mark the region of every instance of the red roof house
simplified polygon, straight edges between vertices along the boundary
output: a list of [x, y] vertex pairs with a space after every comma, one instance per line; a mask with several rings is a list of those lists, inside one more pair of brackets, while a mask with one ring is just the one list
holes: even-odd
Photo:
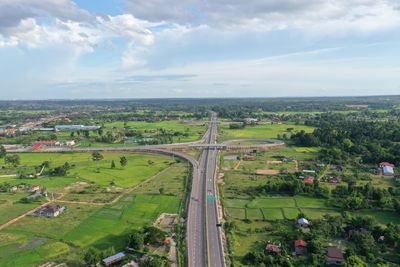
[[341, 249], [334, 247], [329, 247], [327, 250], [326, 260], [326, 264], [329, 265], [342, 265], [344, 262], [344, 257], [343, 252]]
[[307, 254], [307, 242], [303, 240], [295, 240], [295, 251], [296, 255], [303, 255]]
[[271, 244], [267, 244], [266, 249], [267, 252], [271, 254], [277, 254], [281, 252], [280, 246], [278, 245], [273, 244], [269, 243]]
[[252, 160], [256, 159], [256, 156], [250, 155], [247, 155], [243, 156], [243, 159], [248, 160]]
[[303, 183], [312, 184], [314, 183], [314, 178], [310, 177], [307, 178], [303, 180], [305, 182]]
[[394, 164], [387, 162], [382, 162], [378, 165], [382, 168], [385, 167], [390, 167], [394, 168], [396, 166]]

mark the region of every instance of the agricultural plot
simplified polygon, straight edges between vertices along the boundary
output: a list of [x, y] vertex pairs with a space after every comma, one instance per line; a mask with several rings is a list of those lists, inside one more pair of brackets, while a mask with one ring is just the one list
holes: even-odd
[[[130, 121], [126, 123], [126, 127], [134, 129], [140, 130], [144, 137], [152, 137], [158, 133], [159, 129], [163, 129], [169, 132], [179, 132], [184, 133], [188, 136], [179, 136], [173, 137], [173, 142], [190, 142], [198, 140], [202, 137], [206, 129], [205, 123], [201, 122], [201, 123], [186, 122], [178, 120], [172, 120], [168, 121], [158, 121], [154, 122], [136, 121]], [[116, 122], [105, 124], [105, 131], [112, 129], [113, 127], [120, 128], [124, 128], [124, 122], [120, 121]]]
[[[51, 167], [61, 165], [67, 162], [74, 166], [66, 177], [43, 177], [35, 179], [21, 179], [13, 177], [1, 178], [3, 182], [14, 184], [26, 183], [39, 185], [46, 188], [49, 192], [56, 192], [58, 196], [63, 196], [58, 204], [66, 207], [66, 211], [57, 217], [51, 218], [28, 216], [0, 231], [0, 266], [33, 266], [48, 261], [66, 262], [74, 266], [82, 266], [83, 253], [90, 246], [102, 249], [113, 247], [118, 250], [125, 247], [129, 231], [151, 225], [161, 213], [179, 213], [179, 209], [183, 195], [184, 181], [187, 176], [188, 172], [186, 163], [178, 163], [168, 156], [148, 154], [125, 154], [128, 160], [128, 165], [123, 168], [119, 166], [118, 158], [124, 154], [118, 153], [103, 153], [104, 159], [97, 163], [91, 160], [91, 155], [86, 153], [34, 154], [20, 154], [22, 164], [27, 168], [33, 168], [45, 161], [51, 161]], [[38, 206], [36, 202], [27, 204], [19, 203], [20, 199], [28, 194], [28, 192], [18, 192], [16, 193], [0, 193], [0, 223], [4, 223]], [[106, 204], [128, 190], [133, 191], [125, 195], [112, 204]], [[115, 160], [117, 165], [116, 169], [111, 169], [111, 160]], [[159, 190], [162, 186], [164, 191], [161, 195]]]
[[[276, 139], [280, 135], [286, 134], [288, 136], [299, 131], [303, 130], [306, 132], [312, 132], [315, 128], [303, 125], [287, 124], [264, 124], [266, 125], [247, 126], [242, 129], [229, 129], [229, 125], [220, 125], [219, 129], [221, 136], [221, 140], [235, 139], [244, 138], [256, 138], [260, 139], [267, 138]], [[292, 128], [294, 129], [288, 132], [288, 128]]]
[[[62, 166], [66, 161], [72, 166], [67, 177], [62, 177], [43, 178], [33, 179], [0, 178], [0, 181], [16, 183], [20, 183], [25, 182], [29, 184], [37, 183], [50, 188], [54, 188], [61, 187], [76, 181], [83, 180], [103, 186], [108, 186], [112, 183], [117, 186], [126, 188], [134, 186], [143, 181], [149, 177], [154, 175], [168, 166], [173, 162], [172, 158], [166, 156], [154, 154], [148, 154], [118, 153], [107, 152], [103, 153], [104, 159], [98, 162], [93, 162], [90, 153], [41, 153], [37, 154], [31, 153], [20, 154], [22, 167], [31, 169], [34, 173], [34, 167], [39, 165], [46, 161], [50, 162], [51, 167]], [[119, 167], [119, 160], [121, 156], [125, 156], [128, 161], [127, 167]], [[116, 165], [116, 169], [111, 169], [111, 161], [114, 160]]]
[[28, 203], [20, 203], [19, 200], [24, 197], [28, 195], [28, 193], [0, 193], [0, 225], [7, 222], [12, 219], [17, 217], [32, 209], [40, 204], [40, 202]]

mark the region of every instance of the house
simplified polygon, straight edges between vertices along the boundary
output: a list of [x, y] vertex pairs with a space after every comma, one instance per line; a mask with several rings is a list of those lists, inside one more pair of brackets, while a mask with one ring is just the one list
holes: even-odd
[[56, 217], [60, 215], [61, 213], [65, 211], [65, 207], [63, 206], [57, 205], [53, 205], [49, 204], [51, 205], [47, 205], [42, 208], [41, 208], [34, 213], [35, 215], [45, 217]]
[[307, 242], [303, 240], [295, 240], [295, 251], [296, 255], [306, 255], [307, 253]]
[[242, 157], [244, 160], [255, 160], [256, 158], [256, 156], [250, 155], [246, 155]]
[[380, 168], [382, 168], [386, 166], [394, 168], [396, 166], [394, 164], [387, 162], [381, 162], [379, 165]]
[[395, 165], [387, 162], [381, 162], [379, 165], [379, 166], [381, 169], [383, 175], [386, 176], [394, 176], [394, 169]]
[[326, 260], [326, 264], [329, 265], [342, 265], [344, 262], [344, 258], [342, 250], [336, 247], [328, 247], [327, 251]]
[[245, 124], [256, 124], [258, 121], [258, 119], [254, 118], [246, 118], [243, 120]]
[[40, 190], [40, 186], [38, 185], [32, 185], [29, 190], [29, 192], [35, 192]]
[[74, 131], [72, 132], [79, 131], [95, 131], [100, 129], [102, 127], [98, 126], [94, 126], [76, 125], [57, 125], [55, 126], [55, 130], [56, 132], [63, 131]]
[[103, 264], [107, 265], [105, 266], [110, 266], [123, 260], [127, 257], [126, 256], [123, 252], [120, 252], [116, 254], [108, 257], [102, 260]]
[[69, 141], [66, 141], [65, 144], [67, 146], [75, 146], [76, 144], [77, 143], [73, 140]]
[[58, 142], [56, 141], [39, 141], [32, 143], [32, 148], [35, 150], [39, 150], [43, 147], [47, 147], [56, 146]]
[[337, 184], [341, 182], [340, 181], [338, 177], [334, 176], [329, 178], [329, 182], [333, 184]]
[[103, 264], [107, 265], [105, 266], [110, 266], [123, 260], [127, 257], [126, 256], [123, 252], [120, 252], [116, 254], [108, 257], [102, 260]]
[[385, 176], [394, 176], [394, 171], [393, 167], [388, 166], [384, 166], [382, 169], [382, 174]]
[[304, 170], [301, 172], [306, 173], [312, 173], [313, 174], [317, 172], [314, 170]]
[[305, 182], [303, 183], [309, 184], [313, 184], [314, 182], [314, 178], [310, 177], [307, 178], [306, 177], [303, 181]]
[[280, 245], [276, 245], [276, 244], [269, 243], [268, 245], [267, 243], [266, 249], [267, 253], [272, 254], [279, 254], [281, 251]]
[[297, 224], [302, 227], [307, 228], [310, 226], [310, 222], [305, 218], [300, 218], [297, 220]]

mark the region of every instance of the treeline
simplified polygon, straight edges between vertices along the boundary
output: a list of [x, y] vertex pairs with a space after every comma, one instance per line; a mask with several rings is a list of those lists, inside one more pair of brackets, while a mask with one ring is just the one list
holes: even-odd
[[349, 119], [346, 115], [340, 114], [324, 114], [312, 120], [306, 121], [306, 124], [318, 127], [311, 133], [306, 133], [302, 131], [291, 136], [292, 141], [297, 145], [302, 146], [320, 146], [323, 148], [320, 153], [320, 159], [327, 162], [336, 163], [343, 163], [354, 157], [360, 157], [362, 163], [367, 163], [376, 164], [382, 161], [387, 161], [400, 165], [400, 120], [385, 120]]
[[399, 199], [400, 193], [400, 189], [391, 187], [387, 189], [375, 187], [370, 183], [366, 184], [363, 186], [356, 186], [356, 183], [354, 181], [350, 181], [347, 186], [345, 185], [337, 185], [332, 191], [332, 195], [334, 199], [334, 205], [341, 208], [345, 210], [353, 210], [375, 208], [394, 210], [400, 214], [400, 203]]
[[323, 187], [319, 186], [319, 183], [316, 179], [313, 184], [308, 184], [303, 182], [303, 180], [297, 178], [296, 175], [286, 175], [285, 177], [274, 179], [269, 180], [263, 185], [248, 188], [246, 193], [250, 195], [259, 195], [282, 194], [286, 194], [292, 196], [302, 194], [311, 196], [329, 198], [329, 190]]

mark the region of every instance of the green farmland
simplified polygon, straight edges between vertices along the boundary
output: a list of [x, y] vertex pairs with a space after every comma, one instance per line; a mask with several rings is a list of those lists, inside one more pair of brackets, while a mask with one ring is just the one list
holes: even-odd
[[[218, 128], [222, 137], [220, 138], [223, 140], [233, 139], [248, 138], [259, 138], [257, 139], [269, 138], [276, 139], [280, 135], [286, 134], [288, 136], [299, 131], [303, 130], [306, 132], [312, 132], [315, 128], [303, 125], [287, 124], [264, 124], [266, 125], [247, 126], [242, 129], [229, 129], [229, 125], [223, 125]], [[292, 128], [294, 129], [290, 132], [286, 129]]]
[[[140, 129], [140, 130], [144, 137], [152, 137], [158, 133], [159, 129], [163, 129], [168, 132], [179, 132], [186, 133], [188, 136], [182, 136], [174, 137], [174, 142], [190, 142], [199, 140], [203, 135], [206, 129], [205, 123], [200, 122], [194, 123], [188, 122], [186, 123], [182, 121], [178, 120], [172, 120], [168, 121], [158, 121], [154, 122], [136, 121], [127, 121], [125, 127], [133, 129]], [[105, 124], [105, 131], [110, 130], [114, 128], [123, 128], [125, 122], [119, 121], [117, 122], [109, 123]]]
[[[188, 166], [186, 162], [179, 163], [167, 156], [153, 154], [119, 153], [109, 153], [103, 152], [104, 159], [99, 162], [93, 162], [89, 153], [59, 153], [19, 154], [21, 158], [21, 168], [31, 169], [45, 161], [51, 161], [51, 168], [68, 162], [73, 166], [67, 176], [57, 177], [44, 177], [33, 179], [22, 179], [14, 177], [5, 177], [0, 181], [12, 184], [37, 184], [60, 197], [53, 203], [62, 205], [66, 207], [66, 211], [56, 218], [49, 218], [28, 216], [0, 231], [0, 266], [36, 266], [50, 261], [66, 263], [70, 266], [82, 266], [83, 255], [88, 247], [93, 247], [99, 249], [106, 249], [112, 247], [116, 250], [124, 249], [130, 231], [151, 225], [161, 213], [179, 213], [184, 194], [185, 181], [188, 176]], [[46, 200], [25, 204], [18, 201], [29, 193], [18, 192], [16, 193], [0, 193], [0, 225], [36, 207]], [[129, 163], [124, 167], [119, 166], [119, 157], [125, 155]], [[111, 160], [116, 161], [116, 169], [111, 169]], [[113, 187], [119, 190], [109, 192]], [[163, 195], [158, 191], [163, 187]]]

